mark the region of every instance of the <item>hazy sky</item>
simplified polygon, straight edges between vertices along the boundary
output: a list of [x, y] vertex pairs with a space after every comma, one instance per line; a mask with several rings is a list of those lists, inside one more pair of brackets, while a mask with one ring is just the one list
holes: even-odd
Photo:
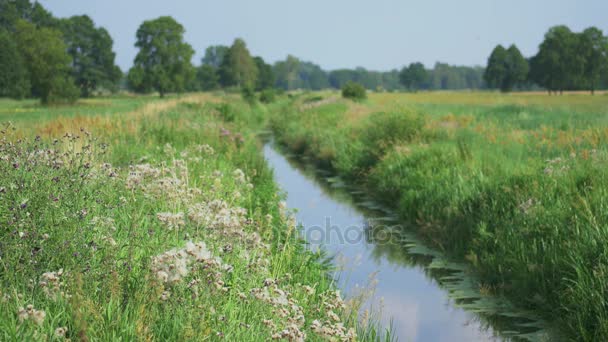
[[546, 31], [551, 26], [564, 23], [576, 32], [593, 25], [608, 33], [608, 0], [458, 0], [366, 0], [308, 0], [302, 1], [279, 0], [42, 0], [42, 4], [56, 16], [63, 17], [87, 13], [96, 23], [107, 28], [114, 39], [118, 65], [125, 71], [130, 67], [136, 52], [134, 45], [136, 30], [142, 21], [170, 14], [186, 28], [186, 39], [196, 51], [194, 63], [198, 64], [206, 46], [218, 44], [230, 45], [236, 36], [244, 38], [252, 54], [261, 56], [270, 63], [284, 58], [289, 54], [317, 63], [326, 69], [362, 66], [369, 69], [382, 70], [397, 68], [414, 61], [421, 61], [430, 68], [436, 61], [467, 65], [483, 65], [495, 44], [516, 44], [526, 56], [534, 54]]

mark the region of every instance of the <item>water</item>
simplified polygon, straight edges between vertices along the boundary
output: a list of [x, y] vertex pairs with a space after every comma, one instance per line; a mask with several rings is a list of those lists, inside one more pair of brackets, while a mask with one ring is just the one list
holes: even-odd
[[[347, 190], [337, 178], [325, 177], [317, 171], [281, 154], [271, 143], [264, 147], [264, 155], [274, 171], [276, 181], [286, 193], [287, 207], [297, 209], [296, 218], [302, 229], [302, 234], [310, 244], [310, 248], [322, 248], [332, 257], [335, 265], [342, 270], [336, 274], [338, 286], [347, 297], [360, 295], [364, 302], [363, 309], [373, 313], [380, 312], [379, 322], [383, 328], [392, 327], [392, 333], [401, 341], [465, 341], [548, 340], [547, 335], [541, 328], [543, 324], [528, 313], [518, 311], [504, 301], [480, 295], [475, 282], [467, 273], [466, 267], [444, 259], [441, 254], [427, 248], [403, 228], [395, 227], [398, 223], [389, 211], [378, 206], [361, 192]], [[372, 296], [370, 289], [375, 289]]]

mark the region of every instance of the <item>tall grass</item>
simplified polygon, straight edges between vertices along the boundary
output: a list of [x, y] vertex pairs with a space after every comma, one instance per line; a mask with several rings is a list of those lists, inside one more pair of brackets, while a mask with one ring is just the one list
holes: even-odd
[[[237, 100], [194, 96], [151, 106], [127, 106], [103, 118], [96, 113], [60, 116], [57, 112], [41, 121], [4, 126], [0, 143], [0, 219], [4, 225], [0, 232], [0, 340], [215, 340], [256, 341], [274, 338], [290, 340], [335, 338], [355, 340], [356, 315], [348, 315], [348, 304], [334, 288], [321, 256], [304, 249], [292, 221], [281, 203], [272, 175], [260, 153], [256, 132], [263, 128], [266, 107], [251, 107]], [[215, 103], [229, 101], [233, 118], [228, 123], [225, 107]], [[360, 337], [365, 340], [376, 335], [373, 330], [360, 330]], [[78, 107], [69, 107], [69, 112], [78, 113]], [[87, 122], [90, 127], [77, 127]]]
[[606, 203], [608, 157], [606, 119], [608, 100], [605, 96], [570, 95], [562, 97], [550, 97], [538, 94], [502, 95], [491, 93], [440, 93], [404, 95], [382, 94], [372, 96], [364, 107], [339, 101], [328, 105], [301, 107], [297, 101], [274, 114], [272, 125], [279, 141], [295, 151], [306, 154], [324, 166], [378, 194], [378, 198], [397, 209], [403, 220], [410, 222], [425, 239], [452, 256], [470, 261], [483, 281], [479, 286], [509, 297], [520, 305], [535, 310], [554, 323], [568, 338], [589, 341], [608, 340], [608, 281], [603, 274], [607, 266], [608, 222]]

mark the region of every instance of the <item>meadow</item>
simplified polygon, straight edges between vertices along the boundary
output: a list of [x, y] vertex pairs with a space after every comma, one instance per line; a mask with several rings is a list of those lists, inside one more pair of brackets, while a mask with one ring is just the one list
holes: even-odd
[[522, 307], [533, 310], [552, 323], [566, 339], [586, 341], [608, 340], [608, 282], [605, 277], [608, 270], [608, 210], [606, 202], [608, 185], [608, 96], [604, 94], [567, 93], [562, 96], [549, 96], [545, 93], [442, 92], [401, 94], [387, 93], [369, 94], [367, 100], [358, 102], [344, 100], [335, 92], [301, 94], [272, 114], [271, 126], [278, 141], [292, 151], [308, 158], [351, 183], [375, 194], [377, 198], [397, 211], [402, 220], [430, 244], [451, 256], [469, 263], [482, 280], [479, 286], [486, 292], [507, 297]]
[[42, 107], [30, 101], [0, 100], [0, 119], [3, 123], [0, 141], [0, 220], [2, 224], [0, 244], [0, 340], [8, 341], [223, 340], [236, 341], [282, 339], [296, 341], [305, 339], [377, 340], [376, 330], [358, 327], [355, 307], [336, 290], [323, 254], [306, 251], [260, 151], [258, 132], [264, 129], [271, 106], [250, 106], [235, 96], [193, 94], [159, 100], [150, 96], [83, 100], [73, 106]]

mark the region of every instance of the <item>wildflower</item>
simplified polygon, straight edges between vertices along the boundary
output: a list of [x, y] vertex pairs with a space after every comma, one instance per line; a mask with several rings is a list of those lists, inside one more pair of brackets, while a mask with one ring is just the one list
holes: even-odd
[[170, 213], [158, 213], [157, 215], [157, 219], [163, 223], [169, 230], [177, 229], [180, 228], [185, 225], [184, 217], [184, 213], [179, 212], [181, 213], [179, 213], [174, 214]]
[[56, 337], [62, 339], [60, 338], [65, 338], [66, 334], [68, 330], [67, 327], [59, 327], [55, 329], [55, 333], [54, 331]]
[[163, 293], [162, 293], [160, 298], [162, 301], [166, 301], [170, 298], [171, 294], [171, 293], [167, 291], [163, 291]]
[[30, 316], [31, 320], [38, 325], [42, 325], [44, 321], [46, 315], [45, 311], [39, 310], [34, 310], [32, 314]]
[[233, 176], [235, 180], [238, 184], [245, 184], [246, 182], [246, 177], [244, 173], [241, 169], [237, 169], [233, 171]]

